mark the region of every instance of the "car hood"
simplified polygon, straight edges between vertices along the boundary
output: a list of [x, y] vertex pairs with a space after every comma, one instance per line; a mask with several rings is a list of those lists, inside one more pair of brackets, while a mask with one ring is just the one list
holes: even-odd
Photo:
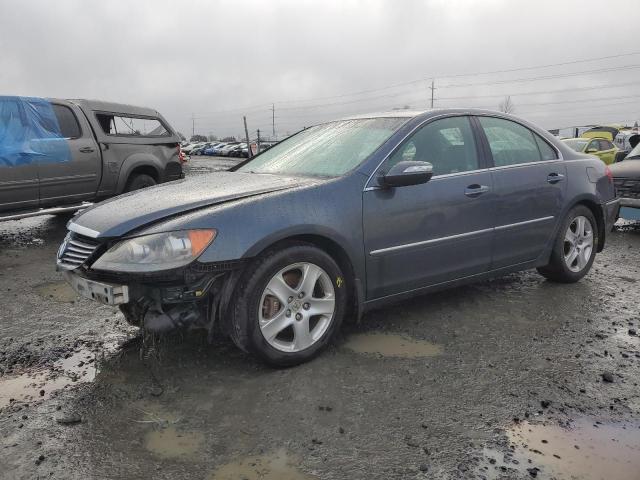
[[626, 159], [624, 161], [608, 165], [614, 177], [640, 177], [640, 158]]
[[84, 211], [69, 222], [69, 229], [77, 233], [95, 238], [118, 237], [141, 227], [168, 217], [206, 207], [252, 196], [313, 184], [314, 180], [305, 178], [234, 172], [220, 172], [160, 185], [122, 195], [98, 204]]

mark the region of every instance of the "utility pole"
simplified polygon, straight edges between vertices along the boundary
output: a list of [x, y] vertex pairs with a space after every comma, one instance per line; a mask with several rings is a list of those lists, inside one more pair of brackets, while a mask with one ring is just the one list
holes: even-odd
[[275, 129], [275, 104], [272, 104], [272, 134], [273, 140], [276, 140]]
[[193, 112], [192, 114], [192, 136], [196, 135], [195, 134], [195, 117]]
[[261, 144], [260, 129], [257, 129], [257, 152], [260, 153], [261, 149]]
[[253, 154], [251, 148], [247, 125], [246, 116], [243, 116], [245, 135], [248, 151], [249, 158], [252, 158]]
[[431, 95], [430, 108], [434, 109], [434, 92], [436, 88], [434, 85], [434, 80], [432, 79], [431, 85], [432, 86], [428, 87], [431, 91]]

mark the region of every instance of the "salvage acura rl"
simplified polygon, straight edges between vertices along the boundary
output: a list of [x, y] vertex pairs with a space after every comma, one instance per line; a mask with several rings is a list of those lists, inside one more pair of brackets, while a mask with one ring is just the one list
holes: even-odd
[[613, 182], [607, 167], [597, 158], [575, 152], [538, 127], [510, 115], [481, 110], [453, 109], [368, 115], [322, 124], [302, 131], [227, 172], [216, 173], [126, 194], [89, 208], [69, 222], [69, 233], [59, 249], [57, 263], [78, 293], [101, 302], [119, 305], [129, 323], [157, 332], [178, 327], [218, 328], [241, 348], [276, 366], [295, 365], [315, 357], [330, 341], [344, 320], [355, 320], [367, 309], [421, 293], [533, 267], [550, 280], [569, 283], [579, 281], [589, 270], [617, 213]]

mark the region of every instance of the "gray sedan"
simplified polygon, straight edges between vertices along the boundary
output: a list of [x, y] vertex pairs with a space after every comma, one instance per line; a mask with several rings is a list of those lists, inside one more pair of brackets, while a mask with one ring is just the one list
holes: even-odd
[[100, 302], [119, 305], [130, 323], [157, 332], [179, 327], [199, 327], [229, 335], [240, 348], [277, 367], [307, 362], [327, 346], [343, 321], [354, 321], [369, 309], [417, 295], [510, 272], [535, 268], [551, 281], [576, 282], [589, 271], [618, 210], [611, 174], [600, 160], [571, 150], [545, 131], [517, 117], [484, 110], [454, 109], [367, 115], [321, 124], [304, 130], [231, 170], [159, 186], [106, 201], [85, 211], [68, 223], [69, 233], [58, 253], [58, 265], [78, 292]]

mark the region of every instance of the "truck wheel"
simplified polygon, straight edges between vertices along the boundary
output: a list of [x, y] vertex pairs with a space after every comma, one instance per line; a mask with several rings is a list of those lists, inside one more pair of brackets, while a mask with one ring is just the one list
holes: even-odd
[[573, 283], [578, 281], [588, 273], [594, 261], [598, 242], [598, 233], [596, 220], [591, 210], [584, 206], [578, 205], [570, 210], [561, 226], [553, 247], [550, 262], [547, 266], [538, 268], [538, 272], [551, 281], [563, 283]]
[[152, 177], [148, 175], [144, 174], [135, 174], [129, 179], [125, 188], [125, 192], [133, 191], [153, 186], [157, 184], [156, 180]]
[[295, 243], [281, 249], [267, 251], [253, 262], [239, 282], [231, 306], [231, 337], [239, 348], [255, 355], [267, 364], [277, 367], [293, 366], [311, 360], [325, 348], [339, 329], [347, 308], [347, 288], [344, 277], [338, 265], [327, 253], [309, 244]]

